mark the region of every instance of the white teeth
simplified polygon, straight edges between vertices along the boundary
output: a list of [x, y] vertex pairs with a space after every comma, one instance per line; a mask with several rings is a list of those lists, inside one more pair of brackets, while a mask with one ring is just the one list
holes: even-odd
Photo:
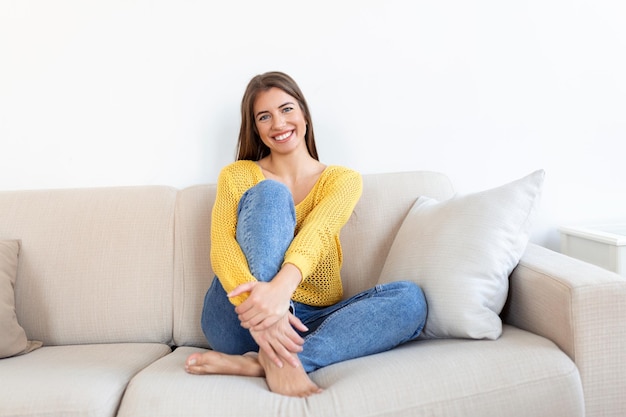
[[275, 140], [280, 141], [287, 139], [291, 134], [293, 132], [288, 132], [282, 135], [274, 137]]

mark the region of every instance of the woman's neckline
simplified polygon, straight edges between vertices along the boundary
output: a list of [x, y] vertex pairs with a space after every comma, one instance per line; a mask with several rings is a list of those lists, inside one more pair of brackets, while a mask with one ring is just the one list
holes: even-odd
[[[306, 196], [296, 203], [294, 202], [295, 207], [297, 207], [309, 199], [314, 193], [314, 192], [318, 187], [321, 180], [329, 168], [329, 165], [324, 165], [324, 167], [316, 179], [313, 185], [307, 193]], [[260, 175], [264, 179], [269, 179], [265, 173], [264, 170], [259, 163], [259, 161], [251, 161], [256, 167]]]

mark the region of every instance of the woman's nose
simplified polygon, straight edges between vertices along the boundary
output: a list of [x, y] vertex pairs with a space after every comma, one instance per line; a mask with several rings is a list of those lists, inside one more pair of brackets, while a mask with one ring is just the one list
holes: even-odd
[[278, 128], [282, 127], [286, 124], [284, 115], [280, 114], [272, 118], [274, 128]]

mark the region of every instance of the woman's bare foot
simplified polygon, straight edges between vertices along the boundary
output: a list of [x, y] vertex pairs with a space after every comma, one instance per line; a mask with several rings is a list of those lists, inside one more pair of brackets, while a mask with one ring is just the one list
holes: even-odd
[[197, 375], [218, 374], [222, 374], [248, 376], [264, 376], [265, 372], [258, 359], [256, 353], [251, 353], [243, 355], [231, 355], [225, 354], [215, 351], [208, 351], [203, 353], [196, 353], [189, 356], [185, 364], [185, 369], [188, 373]]
[[196, 353], [189, 356], [185, 364], [185, 369], [188, 373], [197, 375], [222, 374], [261, 377], [265, 376], [269, 389], [275, 393], [288, 396], [301, 397], [306, 397], [323, 391], [309, 377], [301, 366], [295, 367], [287, 364], [280, 368], [273, 363], [262, 350], [259, 354], [253, 353], [242, 355], [229, 355], [214, 351], [209, 351], [202, 353]]
[[[295, 367], [287, 364], [280, 368], [269, 359], [262, 349], [258, 356], [258, 361], [263, 368], [265, 372], [266, 381], [269, 388], [272, 392], [288, 396], [299, 397], [307, 397], [314, 394], [321, 393], [322, 389], [317, 386], [309, 377], [298, 360], [299, 366]], [[293, 355], [297, 358], [297, 354]]]

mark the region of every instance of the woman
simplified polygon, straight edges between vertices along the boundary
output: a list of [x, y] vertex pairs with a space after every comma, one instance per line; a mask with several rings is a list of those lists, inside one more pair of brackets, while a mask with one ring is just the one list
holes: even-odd
[[254, 77], [247, 86], [242, 102], [237, 161], [225, 167], [219, 175], [215, 205], [212, 212], [211, 259], [216, 276], [206, 294], [202, 316], [202, 328], [213, 350], [191, 355], [186, 362], [186, 371], [193, 374], [229, 374], [265, 377], [271, 391], [284, 395], [304, 397], [322, 391], [309, 377], [308, 373], [330, 364], [387, 350], [417, 337], [426, 322], [426, 302], [421, 289], [411, 282], [395, 282], [379, 286], [342, 301], [340, 230], [348, 220], [361, 194], [362, 187], [361, 176], [355, 171], [339, 166], [326, 166], [318, 160], [311, 117], [306, 101], [294, 80], [284, 73], [270, 72]]

